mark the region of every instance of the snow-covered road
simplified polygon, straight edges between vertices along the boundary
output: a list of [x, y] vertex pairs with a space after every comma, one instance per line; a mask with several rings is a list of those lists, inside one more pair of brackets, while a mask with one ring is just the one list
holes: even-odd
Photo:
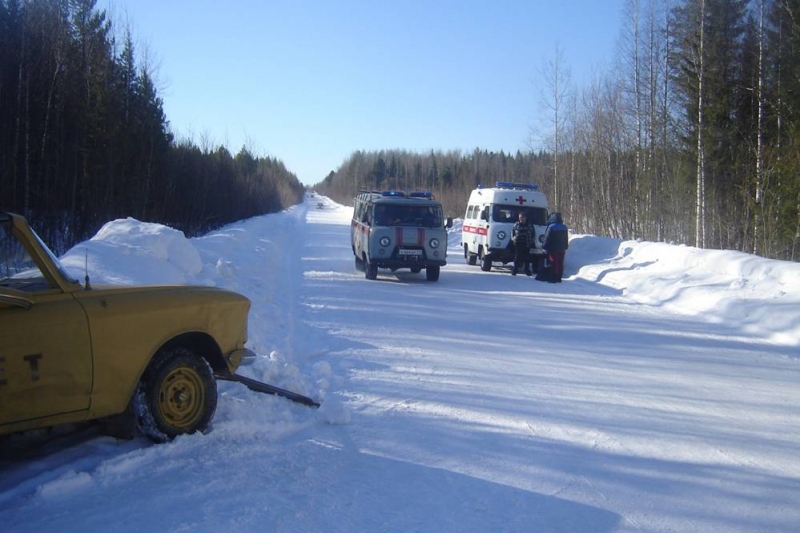
[[[800, 532], [800, 351], [800, 266], [729, 252], [701, 251], [685, 247], [573, 236], [563, 284], [547, 284], [497, 268], [488, 274], [464, 263], [453, 231], [447, 264], [438, 283], [426, 282], [424, 274], [379, 272], [378, 281], [369, 281], [354, 269], [348, 231], [351, 210], [324, 199], [326, 209], [310, 209], [320, 198], [286, 212], [252, 219], [170, 248], [161, 268], [137, 269], [136, 257], [150, 265], [170, 231], [155, 231], [150, 242], [127, 240], [133, 220], [112, 239], [87, 241], [66, 255], [65, 262], [81, 269], [86, 247], [95, 278], [150, 283], [177, 280], [230, 287], [251, 297], [250, 346], [264, 357], [241, 372], [324, 401], [319, 411], [251, 392], [236, 384], [221, 384], [220, 405], [211, 431], [154, 447], [141, 438], [127, 443], [100, 436], [54, 447], [28, 458], [0, 461], [0, 523], [5, 531], [134, 531], [449, 532], [546, 531], [593, 532]], [[201, 269], [186, 267], [187, 246], [200, 256]]]

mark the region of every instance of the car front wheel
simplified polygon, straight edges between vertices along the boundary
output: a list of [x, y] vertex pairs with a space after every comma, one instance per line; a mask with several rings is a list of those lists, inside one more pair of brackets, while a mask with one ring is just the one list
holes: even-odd
[[217, 403], [217, 389], [212, 370], [205, 360], [186, 348], [180, 347], [160, 352], [150, 364], [143, 375], [134, 399], [134, 408], [137, 418], [137, 425], [142, 433], [157, 442], [164, 442], [182, 434], [188, 434], [205, 430], [213, 417]]

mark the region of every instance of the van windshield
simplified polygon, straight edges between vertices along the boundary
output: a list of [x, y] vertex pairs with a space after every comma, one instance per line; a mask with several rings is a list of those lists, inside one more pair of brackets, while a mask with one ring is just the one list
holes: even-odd
[[511, 205], [496, 205], [492, 206], [492, 222], [499, 222], [513, 223], [517, 221], [520, 212], [526, 213], [528, 222], [533, 225], [546, 225], [547, 219], [547, 209], [536, 207], [523, 207]]
[[441, 206], [437, 205], [426, 206], [416, 205], [378, 204], [375, 208], [375, 215], [374, 220], [376, 226], [405, 226], [428, 227], [443, 227], [443, 215]]

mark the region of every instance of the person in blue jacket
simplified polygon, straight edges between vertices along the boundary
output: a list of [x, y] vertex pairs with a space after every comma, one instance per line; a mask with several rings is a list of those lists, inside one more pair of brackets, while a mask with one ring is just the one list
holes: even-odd
[[562, 216], [559, 212], [555, 212], [550, 215], [544, 237], [543, 248], [547, 255], [548, 264], [550, 264], [551, 276], [549, 281], [554, 282], [562, 282], [565, 255], [568, 248], [568, 228], [563, 222]]

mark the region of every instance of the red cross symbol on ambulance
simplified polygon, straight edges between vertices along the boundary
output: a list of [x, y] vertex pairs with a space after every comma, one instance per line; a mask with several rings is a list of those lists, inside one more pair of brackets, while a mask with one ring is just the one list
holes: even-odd
[[523, 205], [526, 201], [526, 199], [521, 195], [515, 200], [521, 205]]

